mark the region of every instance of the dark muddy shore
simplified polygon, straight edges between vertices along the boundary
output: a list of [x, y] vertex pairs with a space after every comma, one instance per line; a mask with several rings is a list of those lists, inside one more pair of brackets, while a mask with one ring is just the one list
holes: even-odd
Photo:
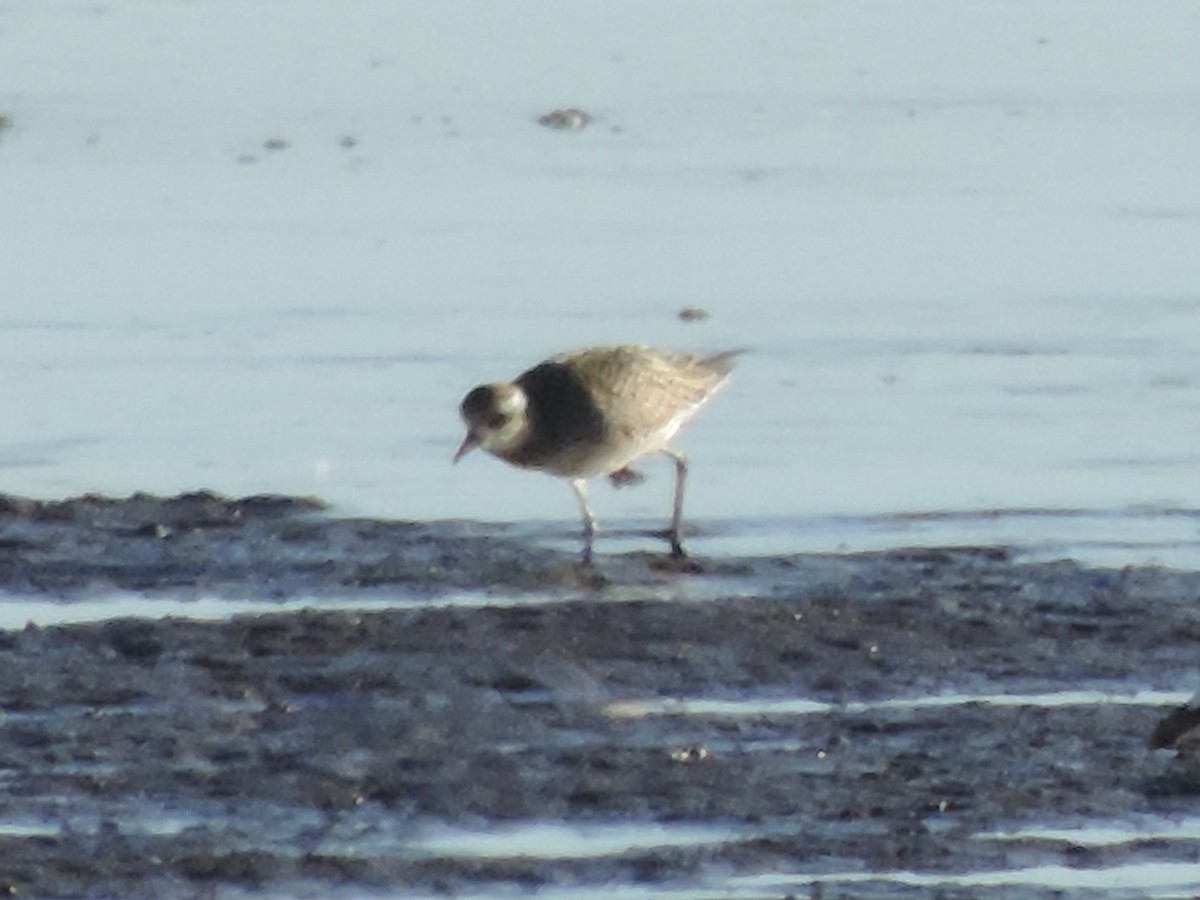
[[[601, 896], [614, 885], [678, 891], [677, 896], [915, 897], [936, 889], [888, 879], [897, 870], [949, 876], [1059, 864], [1083, 873], [1132, 862], [1197, 863], [1200, 839], [1179, 837], [1097, 847], [1041, 837], [997, 841], [986, 834], [1029, 827], [1200, 816], [1200, 773], [1192, 763], [1146, 744], [1167, 709], [1132, 694], [1193, 688], [1200, 655], [1200, 573], [1159, 569], [1091, 570], [1072, 563], [1025, 563], [1004, 548], [709, 560], [676, 567], [649, 553], [598, 556], [599, 576], [579, 569], [572, 556], [480, 523], [394, 523], [336, 518], [310, 500], [264, 497], [235, 501], [199, 494], [175, 498], [0, 500], [0, 602], [98, 599], [112, 594], [377, 604], [395, 597], [394, 608], [258, 612], [219, 622], [137, 618], [0, 632], [0, 889], [24, 897], [415, 896], [557, 891], [562, 896]], [[429, 838], [456, 828], [487, 832], [535, 822], [674, 834], [712, 825], [707, 837], [553, 857], [535, 838], [519, 853], [472, 853]], [[958, 887], [950, 876], [937, 896], [1063, 897], [1047, 886]], [[1040, 702], [1036, 697], [1071, 691], [1106, 691], [1122, 702]], [[977, 695], [978, 702], [892, 703], [955, 694]], [[801, 700], [829, 704], [798, 711], [783, 702]], [[1029, 702], [989, 702], [1003, 694], [1031, 696]], [[1118, 896], [1115, 888], [1073, 892], [1066, 894]]]

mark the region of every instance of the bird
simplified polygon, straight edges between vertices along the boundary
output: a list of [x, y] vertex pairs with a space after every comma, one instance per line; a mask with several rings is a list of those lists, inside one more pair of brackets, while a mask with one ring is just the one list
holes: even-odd
[[509, 381], [477, 386], [468, 392], [458, 408], [467, 432], [452, 460], [456, 463], [477, 447], [518, 468], [543, 471], [568, 480], [574, 492], [582, 519], [583, 561], [590, 564], [597, 524], [587, 499], [586, 479], [606, 475], [616, 487], [642, 480], [629, 464], [646, 454], [661, 453], [674, 460], [675, 480], [671, 521], [665, 533], [673, 558], [684, 558], [681, 530], [687, 458], [671, 445], [672, 438], [727, 381], [740, 349], [703, 356], [629, 344], [590, 347], [557, 355], [538, 364]]

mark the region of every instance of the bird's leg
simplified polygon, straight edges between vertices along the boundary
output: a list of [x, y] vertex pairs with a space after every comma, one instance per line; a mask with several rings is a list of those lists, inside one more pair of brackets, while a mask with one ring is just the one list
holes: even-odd
[[682, 514], [684, 487], [687, 471], [687, 459], [681, 452], [668, 448], [661, 451], [674, 460], [676, 473], [673, 503], [673, 513], [670, 527], [667, 532], [672, 557], [679, 558], [686, 556], [681, 540]]
[[596, 524], [594, 516], [588, 504], [585, 479], [576, 478], [569, 481], [579, 504], [583, 527], [582, 533], [583, 547], [582, 562], [589, 564], [592, 560], [592, 553], [593, 541], [596, 530]]

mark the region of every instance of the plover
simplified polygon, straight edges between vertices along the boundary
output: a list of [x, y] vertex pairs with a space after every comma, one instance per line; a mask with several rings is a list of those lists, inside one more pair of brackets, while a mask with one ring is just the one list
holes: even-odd
[[513, 381], [479, 386], [468, 392], [459, 409], [468, 431], [454, 457], [454, 463], [477, 446], [514, 466], [543, 471], [569, 480], [578, 502], [583, 524], [584, 560], [590, 562], [596, 522], [587, 500], [586, 479], [605, 474], [618, 486], [640, 478], [627, 467], [644, 454], [663, 453], [675, 462], [675, 482], [671, 523], [666, 533], [673, 557], [684, 556], [681, 540], [682, 503], [687, 467], [686, 457], [670, 446], [672, 437], [728, 379], [737, 350], [705, 357], [664, 351], [636, 345], [586, 348], [551, 358], [516, 377]]

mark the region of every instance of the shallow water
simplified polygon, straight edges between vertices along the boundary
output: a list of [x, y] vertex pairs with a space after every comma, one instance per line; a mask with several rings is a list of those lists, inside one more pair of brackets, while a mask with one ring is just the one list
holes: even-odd
[[[1188, 567], [1200, 562], [1200, 467], [1185, 432], [1200, 397], [1190, 379], [1164, 387], [1151, 374], [1117, 388], [1110, 370], [1126, 362], [1097, 363], [1065, 333], [1060, 356], [1004, 356], [1009, 371], [999, 373], [986, 355], [937, 361], [941, 351], [913, 351], [885, 339], [851, 362], [830, 349], [752, 352], [744, 358], [733, 382], [680, 440], [693, 459], [686, 511], [697, 551], [706, 555], [866, 550], [901, 545], [1005, 544], [1028, 549], [1041, 558], [1074, 557], [1105, 565], [1153, 562]], [[473, 359], [471, 348], [409, 361], [361, 349], [392, 329], [376, 316], [351, 317], [321, 334], [333, 360], [257, 352], [243, 361], [174, 345], [169, 328], [132, 343], [128, 325], [115, 324], [83, 341], [74, 332], [64, 347], [58, 325], [9, 328], [3, 364], [25, 390], [8, 401], [9, 436], [0, 447], [0, 470], [19, 493], [52, 497], [87, 492], [173, 491], [201, 486], [236, 494], [277, 491], [320, 495], [345, 513], [416, 519], [459, 518], [553, 524], [569, 540], [577, 525], [571, 492], [556, 480], [510, 469], [479, 454], [449, 466], [460, 428], [454, 409], [461, 394], [475, 381], [512, 375], [543, 353], [591, 340], [549, 315], [537, 345]], [[605, 531], [658, 527], [668, 513], [670, 480], [666, 461], [649, 460], [646, 485], [617, 493], [599, 485], [592, 495], [602, 525], [600, 552], [627, 549], [629, 540], [607, 541]], [[674, 334], [664, 309], [665, 327], [630, 328], [624, 338], [687, 346], [762, 342], [762, 334], [721, 335], [718, 325]], [[1185, 368], [1184, 323], [1169, 321], [1137, 350], [1154, 368]], [[877, 386], [851, 369], [887, 371], [898, 357], [922, 368], [912, 385]], [[268, 344], [294, 327], [287, 315], [266, 311], [257, 325]], [[242, 323], [201, 321], [192, 326], [219, 342], [236, 339]], [[1118, 334], [1128, 327], [1123, 317], [1097, 317], [1094, 326]], [[493, 306], [469, 312], [487, 329]], [[1077, 356], [1079, 369], [1067, 375], [1053, 371]], [[88, 348], [122, 346], [120, 358]], [[1063, 377], [1075, 386], [1067, 393], [1051, 389]]]
[[[35, 496], [189, 490], [318, 494], [348, 513], [397, 518], [573, 523], [574, 503], [563, 485], [478, 457], [448, 466], [460, 434], [455, 405], [473, 383], [513, 375], [552, 351], [621, 340], [700, 348], [749, 347], [734, 380], [680, 441], [694, 461], [687, 510], [707, 554], [873, 548], [906, 543], [1010, 543], [1050, 555], [1195, 565], [1200, 468], [1190, 424], [1200, 406], [1194, 363], [1200, 311], [1200, 181], [1193, 177], [1195, 54], [1179, 39], [1186, 3], [1141, 17], [1120, 3], [1025, 7], [1026, 16], [927, 0], [904, 43], [843, 4], [731, 19], [720, 5], [691, 17], [638, 7], [639, 28], [617, 27], [605, 4], [584, 3], [568, 21], [549, 4], [483, 17], [452, 4], [413, 35], [407, 17], [360, 1], [332, 13], [320, 2], [142, 10], [46, 3], [7, 7], [0, 49], [11, 75], [0, 104], [13, 126], [0, 136], [6, 302], [0, 313], [0, 377], [21, 388], [0, 396], [0, 470], [7, 491]], [[668, 509], [668, 466], [649, 462], [651, 482], [636, 492], [595, 491], [600, 521], [657, 525]], [[533, 122], [555, 98], [587, 105], [598, 123], [579, 134], [550, 133]], [[35, 50], [48, 34], [74, 49], [50, 62]], [[261, 15], [273, 23], [266, 46], [241, 42]], [[223, 70], [195, 80], [190, 65], [217, 57]], [[680, 308], [703, 307], [711, 318], [684, 325]]]
[[913, 710], [971, 705], [1018, 707], [1053, 708], [1114, 704], [1148, 706], [1173, 706], [1187, 703], [1193, 695], [1191, 691], [1167, 691], [1143, 690], [1131, 692], [1127, 684], [1119, 684], [1111, 690], [1074, 690], [1040, 694], [1000, 693], [944, 693], [931, 696], [895, 698], [872, 701], [850, 701], [839, 705], [802, 698], [758, 697], [751, 696], [725, 700], [713, 698], [638, 700], [626, 699], [607, 705], [605, 712], [616, 719], [654, 715], [718, 718], [804, 716], [840, 711], [850, 713], [885, 710]]

